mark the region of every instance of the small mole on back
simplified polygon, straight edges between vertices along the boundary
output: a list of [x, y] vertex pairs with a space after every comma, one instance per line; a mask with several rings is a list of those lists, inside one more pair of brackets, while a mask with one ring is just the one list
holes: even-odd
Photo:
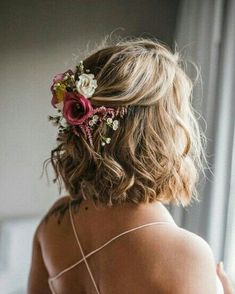
[[88, 207], [85, 207], [85, 210], [88, 210]]

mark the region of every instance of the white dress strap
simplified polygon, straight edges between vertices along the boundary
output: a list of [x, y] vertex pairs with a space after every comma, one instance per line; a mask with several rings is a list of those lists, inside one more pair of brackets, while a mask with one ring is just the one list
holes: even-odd
[[83, 249], [79, 240], [77, 232], [75, 226], [72, 214], [71, 206], [71, 202], [70, 200], [69, 206], [69, 210], [70, 218], [72, 226], [73, 231], [78, 245], [79, 247], [84, 261], [90, 276], [95, 288], [97, 293], [100, 294], [100, 293], [97, 286], [94, 278], [88, 263], [86, 259], [86, 257], [83, 251]]

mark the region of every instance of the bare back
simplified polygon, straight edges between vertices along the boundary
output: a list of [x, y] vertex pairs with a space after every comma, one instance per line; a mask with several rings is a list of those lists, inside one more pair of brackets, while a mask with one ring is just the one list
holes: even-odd
[[[40, 225], [37, 235], [43, 259], [51, 288], [48, 293], [64, 294], [81, 293], [123, 294], [132, 293], [140, 294], [145, 293], [156, 293], [156, 284], [160, 293], [170, 293], [169, 277], [175, 269], [174, 265], [179, 258], [172, 249], [176, 244], [180, 228], [175, 224], [167, 209], [159, 202], [146, 205], [138, 204], [138, 206], [128, 203], [122, 206], [113, 208], [105, 207], [96, 208], [90, 200], [85, 200], [78, 206], [71, 207], [71, 215], [67, 209], [59, 225], [57, 215], [51, 215], [48, 220]], [[107, 245], [87, 258], [88, 267], [82, 258], [90, 253], [121, 233], [143, 225], [155, 222], [168, 225], [150, 225], [128, 232]], [[79, 238], [84, 254], [83, 256], [76, 240], [76, 232]], [[68, 203], [70, 197], [65, 197], [58, 202]], [[74, 224], [75, 234], [72, 226]]]
[[[146, 289], [146, 283], [151, 277], [151, 270], [157, 262], [157, 248], [160, 256], [160, 242], [156, 242], [156, 238], [161, 238], [161, 233], [169, 230], [169, 226], [158, 226], [158, 228], [150, 226], [129, 233], [116, 240], [92, 256], [88, 258], [89, 265], [96, 281], [103, 293], [110, 293], [110, 289], [113, 289], [113, 293], [118, 293], [123, 292], [130, 293], [130, 289], [135, 290], [135, 293], [143, 293], [143, 289]], [[85, 254], [87, 254], [100, 246], [113, 237], [127, 230], [147, 223], [156, 222], [168, 222], [176, 226], [172, 218], [166, 209], [159, 203], [150, 204], [148, 208], [140, 205], [126, 204], [119, 208], [96, 208], [91, 201], [87, 200], [81, 203], [79, 207], [72, 208], [74, 223]], [[38, 234], [42, 250], [42, 254], [50, 277], [54, 277], [64, 269], [82, 258], [82, 256], [75, 238], [70, 219], [68, 209], [59, 225], [58, 222], [58, 217], [54, 215], [50, 216], [47, 221], [42, 225]], [[85, 265], [85, 263], [81, 263], [55, 281], [52, 285], [56, 288], [56, 293], [96, 293], [90, 277]], [[70, 199], [66, 197], [62, 201], [66, 202]]]

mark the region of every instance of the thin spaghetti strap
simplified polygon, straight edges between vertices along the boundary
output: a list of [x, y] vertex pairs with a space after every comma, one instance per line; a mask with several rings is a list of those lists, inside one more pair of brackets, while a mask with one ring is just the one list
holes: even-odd
[[50, 278], [51, 282], [52, 281], [58, 278], [68, 271], [74, 268], [84, 261], [85, 261], [85, 259], [91, 256], [102, 249], [115, 240], [128, 233], [134, 231], [148, 226], [159, 225], [168, 225], [166, 224], [177, 226], [175, 223], [167, 222], [163, 221], [165, 222], [153, 222], [141, 225], [125, 231], [117, 235], [109, 240], [99, 247], [89, 253], [81, 259], [70, 266], [63, 270], [53, 277]]
[[52, 294], [56, 294], [56, 293], [53, 287], [52, 281], [53, 281], [50, 277], [48, 280], [49, 287], [52, 293]]
[[84, 261], [85, 262], [93, 283], [98, 294], [100, 292], [97, 288], [95, 281], [88, 264], [86, 259], [102, 249], [115, 240], [119, 238], [124, 235], [128, 234], [128, 233], [148, 226], [159, 225], [172, 225], [177, 227], [178, 226], [174, 223], [166, 221], [156, 221], [140, 225], [136, 227], [127, 230], [115, 236], [109, 240], [104, 243], [104, 244], [92, 251], [86, 255], [85, 256], [77, 234], [74, 223], [71, 208], [71, 202], [70, 200], [69, 207], [69, 211], [72, 228], [78, 245], [80, 249], [82, 255], [81, 259], [70, 266], [63, 270], [53, 277], [49, 277], [49, 284], [53, 294], [56, 294], [54, 289], [53, 288], [52, 282], [57, 279], [65, 273], [74, 268]]
[[86, 257], [84, 253], [80, 242], [78, 236], [77, 231], [76, 231], [74, 222], [72, 214], [71, 205], [71, 201], [70, 199], [69, 206], [69, 213], [72, 227], [75, 237], [76, 240], [81, 252], [83, 259], [85, 263], [90, 276], [95, 288], [97, 293], [100, 294], [100, 293], [97, 286], [92, 273], [88, 263], [86, 259]]

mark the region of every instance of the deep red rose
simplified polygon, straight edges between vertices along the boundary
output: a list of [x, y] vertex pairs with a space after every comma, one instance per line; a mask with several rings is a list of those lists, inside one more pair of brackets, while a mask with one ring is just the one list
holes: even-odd
[[69, 124], [74, 125], [78, 125], [83, 123], [87, 118], [93, 114], [93, 109], [90, 101], [86, 98], [80, 94], [72, 92], [67, 92], [65, 95], [63, 111], [63, 115]]

